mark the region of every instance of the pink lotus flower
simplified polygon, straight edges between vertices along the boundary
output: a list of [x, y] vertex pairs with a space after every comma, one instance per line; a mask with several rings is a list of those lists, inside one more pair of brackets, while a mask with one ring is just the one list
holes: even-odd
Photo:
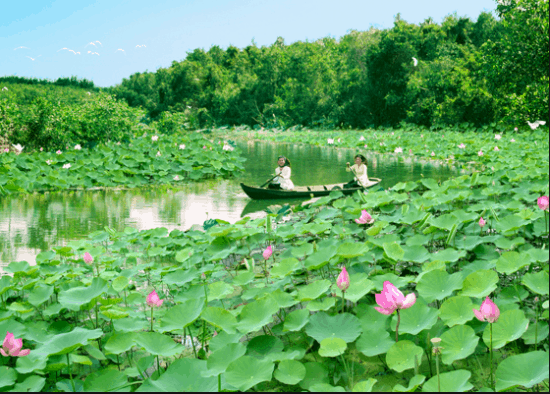
[[41, 147], [40, 149], [41, 153], [43, 151], [43, 147]]
[[362, 135], [359, 140], [360, 141], [364, 141], [365, 139], [364, 135], [363, 137]]
[[59, 151], [56, 151], [57, 156], [58, 155], [62, 154], [61, 150], [57, 150]]
[[161, 155], [160, 151], [158, 151], [156, 155], [156, 157], [160, 157]]
[[207, 148], [205, 144], [203, 147], [203, 149], [206, 149]]
[[517, 141], [513, 138], [509, 141], [513, 143]]
[[173, 180], [178, 181], [180, 180], [178, 179], [180, 179], [178, 175], [175, 175], [173, 179]]
[[486, 222], [481, 216], [478, 224], [482, 229], [486, 224]]
[[542, 196], [537, 199], [537, 203], [539, 208], [544, 211], [549, 209], [550, 202], [548, 196]]
[[345, 292], [348, 288], [350, 284], [350, 278], [348, 273], [347, 272], [345, 267], [343, 267], [337, 279], [337, 285], [339, 289], [343, 292]]
[[458, 146], [460, 149], [464, 149], [465, 148], [465, 144], [463, 143], [462, 143]]
[[360, 218], [354, 220], [358, 224], [369, 224], [374, 222], [374, 220], [371, 216], [366, 210], [363, 210], [362, 209]]
[[383, 291], [379, 294], [375, 294], [376, 303], [380, 306], [374, 308], [381, 313], [387, 315], [391, 315], [396, 310], [407, 309], [414, 305], [416, 301], [416, 297], [414, 293], [410, 293], [405, 297], [402, 292], [395, 287], [391, 282], [385, 281], [383, 285]]
[[14, 338], [14, 334], [8, 332], [3, 342], [2, 348], [0, 348], [0, 352], [5, 358], [10, 356], [15, 357], [19, 357], [26, 356], [30, 353], [30, 349], [26, 349], [22, 350], [23, 342], [22, 344], [22, 339], [18, 339]]
[[164, 300], [161, 300], [155, 290], [154, 290], [147, 296], [146, 300], [147, 304], [151, 307], [155, 307], [153, 306], [159, 307], [162, 305]]
[[4, 151], [5, 153], [9, 153], [9, 148], [5, 148]]
[[435, 152], [432, 151], [431, 154], [432, 157], [435, 156]]
[[87, 252], [84, 255], [84, 262], [87, 264], [92, 264], [93, 262], [93, 257], [89, 254], [91, 253]]
[[364, 148], [367, 148], [369, 146], [366, 144], [365, 143]]
[[262, 254], [263, 258], [266, 260], [270, 258], [273, 253], [273, 250], [271, 245], [267, 247]]
[[481, 149], [478, 153], [478, 157], [479, 155], [480, 157], [484, 155], [482, 150]]
[[483, 322], [488, 321], [486, 322], [492, 323], [496, 322], [500, 315], [499, 309], [496, 304], [491, 301], [488, 296], [482, 303], [479, 310], [473, 309], [474, 315], [475, 313], [476, 318]]
[[499, 151], [499, 150], [498, 146], [495, 146], [494, 151]]

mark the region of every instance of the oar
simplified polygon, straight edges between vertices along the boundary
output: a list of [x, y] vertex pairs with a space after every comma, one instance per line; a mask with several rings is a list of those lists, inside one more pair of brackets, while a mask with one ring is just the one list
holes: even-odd
[[279, 175], [275, 175], [259, 187], [262, 188], [265, 186]]

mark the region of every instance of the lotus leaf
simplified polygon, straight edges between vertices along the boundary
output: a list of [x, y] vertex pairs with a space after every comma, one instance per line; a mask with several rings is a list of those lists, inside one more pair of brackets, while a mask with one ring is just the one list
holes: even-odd
[[294, 385], [298, 383], [305, 377], [306, 373], [306, 368], [301, 362], [293, 360], [284, 360], [279, 363], [277, 370], [275, 370], [274, 375], [275, 379], [285, 384]]
[[[516, 309], [508, 310], [501, 313], [499, 318], [493, 325], [493, 349], [499, 349], [508, 343], [520, 338], [527, 330], [529, 321], [526, 319], [523, 311]], [[488, 324], [483, 333], [483, 340], [488, 348], [490, 345], [490, 325]]]
[[415, 357], [419, 366], [422, 360], [423, 348], [416, 346], [413, 342], [406, 340], [401, 340], [393, 344], [386, 354], [386, 360], [388, 367], [400, 373], [408, 369], [414, 368], [415, 364]]
[[500, 362], [496, 371], [496, 390], [501, 391], [518, 386], [522, 386], [530, 388], [544, 380], [549, 378], [549, 363], [548, 354], [543, 351], [537, 351], [511, 356]]
[[[439, 376], [440, 380], [441, 392], [463, 392], [472, 389], [474, 386], [468, 381], [471, 376], [471, 372], [464, 370], [456, 370], [451, 372], [441, 373]], [[434, 376], [425, 383], [422, 388], [423, 392], [438, 392], [438, 377]]]

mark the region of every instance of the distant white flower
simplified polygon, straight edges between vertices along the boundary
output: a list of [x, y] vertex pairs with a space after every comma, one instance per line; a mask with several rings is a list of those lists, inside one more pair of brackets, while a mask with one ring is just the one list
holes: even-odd
[[365, 143], [364, 148], [367, 148], [369, 146], [366, 144]]
[[158, 151], [156, 155], [156, 157], [160, 157], [161, 155], [160, 151]]
[[362, 135], [359, 140], [360, 141], [364, 141], [365, 139], [364, 135], [363, 137]]
[[330, 138], [328, 138], [327, 141], [328, 144], [334, 144], [334, 139]]
[[401, 147], [397, 147], [396, 149], [395, 147], [394, 153], [403, 153], [403, 149]]
[[7, 87], [3, 87], [2, 90], [3, 91], [8, 91], [8, 88]]
[[77, 150], [81, 150], [82, 149], [80, 144], [76, 144], [78, 145], [75, 145], [74, 149]]
[[9, 151], [9, 148], [5, 148], [4, 151], [6, 153], [10, 152]]
[[394, 132], [392, 132], [391, 134], [393, 137], [394, 133]]
[[528, 124], [533, 131], [541, 125], [545, 125], [547, 123], [544, 121], [537, 121], [532, 123], [528, 121], [527, 122]]
[[423, 134], [421, 134], [421, 138], [423, 138]]
[[173, 179], [173, 180], [177, 181], [181, 180], [180, 179], [178, 175], [175, 175]]
[[518, 128], [516, 127], [515, 126], [514, 131], [518, 131]]
[[513, 138], [509, 141], [513, 143], [517, 141]]
[[12, 143], [12, 146], [16, 149], [18, 153], [22, 153], [20, 152], [25, 148], [23, 147], [19, 144], [13, 145]]
[[65, 164], [63, 166], [64, 169], [69, 169], [71, 166], [71, 164], [69, 163]]
[[494, 151], [499, 151], [499, 150], [498, 146], [495, 146]]
[[185, 149], [186, 145], [184, 144], [180, 144], [179, 147], [180, 151], [181, 150]]
[[151, 137], [152, 141], [157, 141], [159, 137], [156, 135]]
[[478, 156], [483, 156], [483, 152], [481, 149], [478, 153]]
[[416, 67], [418, 63], [418, 60], [414, 57], [412, 57], [413, 63], [414, 66]]
[[432, 158], [434, 155], [435, 157], [435, 153], [433, 150], [431, 153]]
[[380, 142], [380, 146], [384, 146], [384, 143], [382, 142]]
[[462, 143], [459, 145], [457, 146], [461, 149], [464, 149], [465, 148], [465, 144], [463, 143]]
[[225, 143], [222, 149], [226, 151], [232, 151], [235, 149], [232, 146], [226, 143]]
[[58, 155], [62, 154], [61, 150], [57, 150], [59, 151], [56, 151], [57, 156]]
[[337, 141], [339, 144], [341, 141], [341, 139], [339, 137]]
[[496, 140], [500, 140], [501, 139], [501, 135], [500, 134], [496, 134], [495, 137]]
[[116, 145], [120, 146], [121, 144], [121, 142], [117, 142], [118, 143]]
[[86, 94], [90, 96], [91, 94], [91, 92], [86, 92], [88, 93]]
[[50, 160], [46, 160], [46, 163], [49, 165], [53, 164], [52, 163], [52, 161]]

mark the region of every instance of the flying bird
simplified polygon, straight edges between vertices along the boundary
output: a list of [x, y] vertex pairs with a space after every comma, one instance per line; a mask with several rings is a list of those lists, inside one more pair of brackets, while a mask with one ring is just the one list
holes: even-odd
[[102, 43], [101, 42], [96, 40], [95, 42], [99, 43], [102, 47]]
[[89, 46], [87, 45], [92, 45], [96, 47], [97, 47], [95, 43], [93, 42], [88, 43], [85, 47]]
[[136, 45], [136, 48], [146, 47], [146, 45]]
[[91, 55], [95, 55], [93, 54], [100, 56], [99, 53], [95, 52], [88, 51], [88, 53], [90, 53]]
[[22, 49], [30, 49], [27, 47], [21, 46], [16, 48], [13, 50]]
[[416, 67], [418, 63], [418, 60], [414, 57], [412, 57], [414, 66]]
[[25, 56], [28, 58], [32, 60], [33, 61], [35, 61], [38, 57], [42, 56], [40, 55], [35, 58], [29, 57], [31, 56]]
[[544, 125], [547, 123], [544, 121], [536, 121], [532, 123], [528, 121], [527, 122], [528, 124], [532, 130], [533, 130], [537, 129], [540, 125]]
[[118, 51], [126, 52], [124, 50], [119, 48], [119, 49], [116, 50], [115, 53]]
[[62, 50], [67, 50], [71, 52], [76, 55], [76, 54], [80, 54], [80, 52], [75, 52], [74, 50], [64, 47], [57, 51], [58, 52]]

